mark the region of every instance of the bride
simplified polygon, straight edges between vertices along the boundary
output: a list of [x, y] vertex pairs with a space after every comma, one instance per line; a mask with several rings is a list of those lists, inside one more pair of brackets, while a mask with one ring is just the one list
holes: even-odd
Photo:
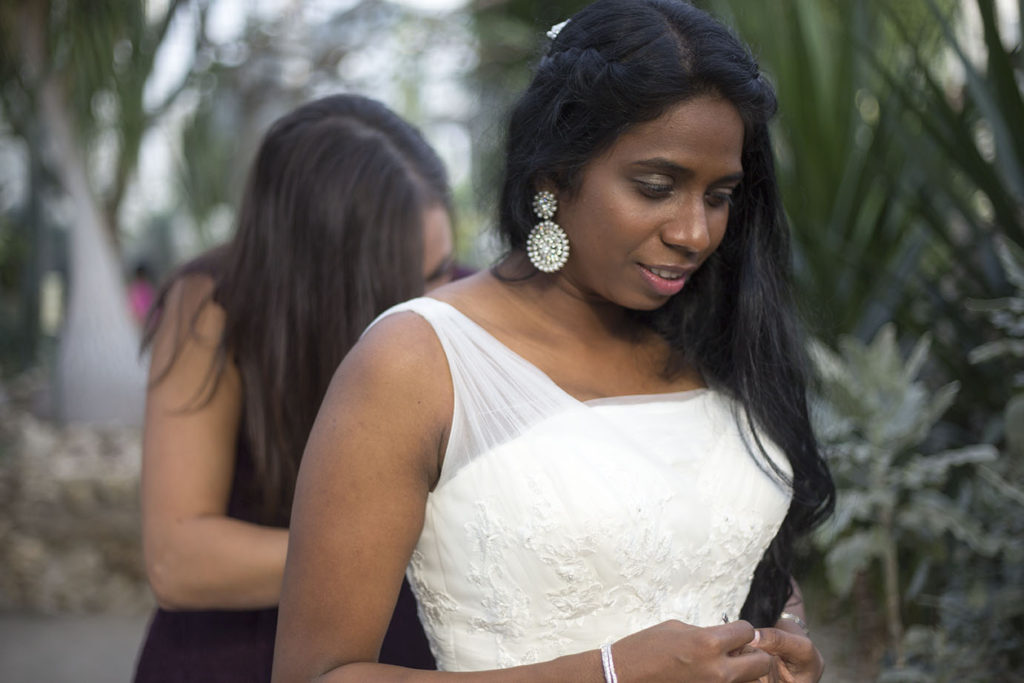
[[[744, 46], [716, 20], [680, 0], [600, 0], [580, 11], [557, 33], [511, 117], [499, 226], [509, 251], [493, 268], [391, 309], [374, 323], [340, 366], [325, 399], [303, 458], [295, 500], [275, 652], [274, 681], [376, 681], [433, 679], [564, 681], [817, 681], [824, 665], [806, 630], [789, 566], [794, 540], [828, 513], [835, 492], [808, 423], [801, 341], [788, 292], [789, 239], [775, 181], [767, 124], [775, 109], [774, 93]], [[377, 653], [405, 573], [420, 602], [421, 616], [441, 672], [419, 672], [376, 664]]]

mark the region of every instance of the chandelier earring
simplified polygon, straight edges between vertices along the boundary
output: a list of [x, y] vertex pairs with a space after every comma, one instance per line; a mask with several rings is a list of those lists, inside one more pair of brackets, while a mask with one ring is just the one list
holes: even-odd
[[533, 200], [533, 211], [541, 220], [529, 233], [526, 246], [527, 254], [534, 267], [543, 272], [552, 273], [561, 269], [565, 264], [569, 255], [569, 242], [566, 234], [559, 225], [552, 220], [557, 210], [557, 201], [553, 193], [545, 190], [535, 193]]

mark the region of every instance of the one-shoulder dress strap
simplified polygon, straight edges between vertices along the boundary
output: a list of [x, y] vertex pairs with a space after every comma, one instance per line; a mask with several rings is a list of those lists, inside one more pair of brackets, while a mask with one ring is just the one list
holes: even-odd
[[383, 317], [405, 311], [413, 312], [424, 318], [432, 327], [442, 346], [448, 362], [454, 395], [454, 405], [448, 445], [438, 486], [440, 486], [475, 457], [518, 436], [531, 426], [562, 411], [580, 406], [579, 402], [559, 388], [548, 376], [499, 341], [483, 328], [450, 304], [428, 297], [419, 297], [394, 306], [380, 315], [370, 327]]

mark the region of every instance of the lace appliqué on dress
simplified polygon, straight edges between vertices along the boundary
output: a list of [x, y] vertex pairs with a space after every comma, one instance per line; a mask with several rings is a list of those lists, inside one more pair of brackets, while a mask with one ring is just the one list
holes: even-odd
[[419, 298], [393, 310], [415, 310], [432, 324], [449, 360], [456, 402], [441, 481], [429, 496], [424, 527], [407, 571], [439, 669], [457, 671], [502, 668], [545, 660], [594, 648], [670, 618], [703, 627], [721, 623], [722, 613], [737, 619], [755, 568], [785, 516], [791, 498], [752, 459], [730, 400], [711, 390], [686, 397], [668, 396], [585, 405], [570, 397], [543, 374], [447, 303]]
[[[473, 519], [464, 525], [468, 543], [474, 548], [465, 578], [479, 589], [479, 604], [459, 606], [469, 614], [472, 628], [492, 633], [501, 667], [532, 663], [570, 650], [593, 619], [612, 619], [628, 632], [673, 618], [693, 623], [699, 603], [679, 594], [680, 574], [693, 564], [692, 550], [679, 545], [665, 509], [671, 500], [646, 501], [637, 496], [616, 501], [616, 508], [630, 510], [630, 515], [591, 516], [574, 534], [556, 511], [558, 505], [543, 493], [545, 486], [531, 487], [535, 496], [519, 519], [504, 518], [486, 501], [475, 501]], [[688, 607], [680, 614], [680, 605]]]
[[709, 551], [704, 569], [708, 576], [704, 582], [709, 600], [721, 606], [721, 610], [730, 621], [738, 619], [747, 594], [740, 594], [731, 586], [738, 585], [749, 586], [753, 578], [754, 572], [765, 550], [778, 530], [779, 520], [767, 520], [755, 517], [744, 517], [727, 513], [720, 516], [711, 529], [708, 540], [709, 546], [720, 548], [713, 556]]
[[450, 616], [458, 609], [458, 603], [446, 593], [431, 588], [429, 582], [424, 580], [424, 557], [420, 551], [414, 549], [407, 571], [407, 577], [414, 592], [418, 605], [418, 615], [422, 623], [433, 653], [436, 658], [441, 650], [436, 640], [441, 634], [447, 633]]

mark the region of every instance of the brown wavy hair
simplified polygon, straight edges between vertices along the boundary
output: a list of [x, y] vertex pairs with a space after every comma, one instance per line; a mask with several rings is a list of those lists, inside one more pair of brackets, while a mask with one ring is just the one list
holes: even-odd
[[[439, 203], [450, 211], [448, 180], [441, 160], [417, 130], [379, 102], [355, 95], [334, 95], [305, 104], [276, 121], [263, 138], [250, 170], [233, 240], [180, 267], [162, 287], [146, 324], [142, 348], [151, 344], [164, 310], [168, 291], [175, 282], [191, 274], [208, 274], [215, 282], [211, 297], [226, 313], [224, 329], [206, 378], [187, 410], [201, 407], [210, 400], [230, 357], [240, 371], [243, 396], [240, 439], [252, 455], [260, 499], [257, 509], [261, 523], [288, 524], [298, 466], [309, 432], [334, 371], [366, 326], [386, 308], [423, 293], [423, 213]], [[193, 330], [198, 313], [180, 329], [176, 350]], [[152, 381], [159, 382], [169, 372], [177, 357], [177, 350]]]

